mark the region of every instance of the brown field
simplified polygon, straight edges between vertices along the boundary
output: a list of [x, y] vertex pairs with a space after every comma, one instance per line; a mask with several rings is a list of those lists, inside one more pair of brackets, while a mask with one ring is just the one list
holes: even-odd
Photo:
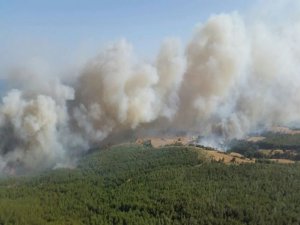
[[223, 163], [227, 164], [231, 164], [231, 163], [235, 164], [250, 163], [254, 163], [255, 161], [253, 158], [251, 161], [251, 159], [243, 157], [243, 156], [237, 153], [233, 153], [229, 154], [223, 152], [210, 150], [204, 150], [208, 157], [213, 161], [223, 162]]
[[139, 144], [141, 144], [145, 142], [143, 141], [150, 140], [151, 144], [154, 148], [157, 148], [162, 147], [168, 145], [187, 145], [194, 140], [190, 137], [183, 136], [180, 136], [176, 137], [155, 137], [143, 138], [137, 139], [136, 143]]
[[273, 127], [269, 130], [275, 133], [288, 134], [300, 134], [300, 130], [293, 130], [287, 127]]
[[[255, 163], [255, 158], [250, 159], [245, 157], [241, 154], [234, 152], [228, 153], [216, 150], [210, 150], [194, 146], [196, 147], [190, 147], [199, 154], [199, 158], [205, 156], [209, 161], [213, 161], [222, 162], [226, 164], [238, 164], [251, 163]], [[135, 144], [143, 144], [148, 141], [151, 143], [152, 147], [157, 148], [163, 147], [169, 145], [181, 145], [185, 146], [188, 145], [194, 141], [193, 137], [178, 136], [176, 137], [156, 137], [140, 138], [136, 140]], [[283, 150], [278, 149], [274, 150], [267, 150], [261, 149], [260, 152], [267, 155], [272, 155], [276, 153], [283, 153]], [[278, 163], [289, 164], [294, 163], [294, 161], [285, 159], [272, 159], [270, 160]]]
[[277, 154], [283, 154], [284, 152], [284, 150], [278, 149], [273, 149], [275, 150], [271, 149], [260, 149], [259, 152], [267, 156], [271, 156]]
[[255, 142], [253, 143], [261, 141], [265, 139], [265, 137], [259, 136], [252, 136], [254, 137], [250, 137], [246, 139], [248, 142]]

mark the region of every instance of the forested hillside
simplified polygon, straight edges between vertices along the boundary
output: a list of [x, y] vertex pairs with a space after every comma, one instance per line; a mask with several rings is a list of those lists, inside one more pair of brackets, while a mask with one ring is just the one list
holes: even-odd
[[172, 146], [156, 149], [150, 147], [134, 145], [121, 145], [102, 150], [96, 150], [80, 161], [77, 169], [59, 169], [35, 176], [2, 179], [0, 183], [0, 224], [73, 224], [162, 224], [226, 224], [230, 225], [239, 224], [260, 224], [265, 225], [300, 224], [300, 165], [296, 163], [292, 165], [257, 163], [253, 164], [227, 165], [217, 162], [208, 162], [205, 157], [191, 147], [177, 146]]
[[254, 158], [277, 159], [288, 159], [298, 161], [300, 161], [300, 133], [294, 134], [286, 134], [278, 133], [268, 132], [261, 135], [263, 139], [256, 142], [249, 141], [245, 140], [231, 140], [229, 152], [237, 152], [244, 155], [246, 157]]

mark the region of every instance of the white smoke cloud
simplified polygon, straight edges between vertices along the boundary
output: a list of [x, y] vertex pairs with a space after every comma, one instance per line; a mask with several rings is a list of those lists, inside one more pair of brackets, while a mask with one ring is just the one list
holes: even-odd
[[[126, 40], [122, 40], [108, 47], [92, 60], [88, 62], [74, 78], [53, 75], [51, 69], [41, 61], [36, 60], [29, 66], [11, 70], [8, 83], [16, 89], [11, 90], [3, 97], [0, 106], [0, 171], [23, 170], [70, 165], [76, 157], [93, 145], [101, 143], [109, 135], [124, 131], [139, 129], [173, 129], [186, 131], [193, 130], [206, 137], [202, 143], [217, 145], [230, 138], [240, 138], [252, 131], [278, 125], [287, 125], [300, 122], [300, 48], [298, 44], [300, 40], [300, 18], [272, 23], [268, 19], [264, 20], [257, 17], [252, 21], [236, 13], [211, 16], [207, 21], [197, 28], [190, 41], [184, 49], [177, 39], [168, 39], [164, 41], [156, 58], [151, 64], [135, 56], [133, 48]], [[268, 17], [262, 14], [261, 18]]]
[[7, 162], [15, 164], [20, 164], [25, 168], [34, 168], [43, 166], [54, 161], [61, 160], [64, 156], [65, 150], [59, 141], [59, 127], [63, 125], [64, 121], [61, 122], [58, 115], [64, 111], [56, 104], [53, 99], [48, 96], [39, 95], [29, 100], [24, 99], [20, 90], [11, 90], [3, 99], [3, 103], [0, 108], [1, 145], [1, 155], [4, 155]]

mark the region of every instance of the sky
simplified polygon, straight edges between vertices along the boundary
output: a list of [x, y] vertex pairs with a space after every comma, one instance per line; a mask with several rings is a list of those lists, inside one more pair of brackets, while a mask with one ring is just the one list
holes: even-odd
[[175, 37], [187, 42], [197, 24], [203, 22], [212, 14], [225, 13], [235, 11], [243, 12], [253, 5], [253, 1], [247, 0], [159, 0], [152, 1], [142, 0], [41, 0], [0, 0], [0, 50], [6, 53], [7, 57], [11, 55], [22, 55], [22, 52], [30, 52], [34, 55], [42, 54], [53, 55], [63, 55], [69, 53], [86, 55], [97, 51], [106, 45], [121, 38], [125, 38], [134, 45], [136, 51], [141, 55], [146, 57], [154, 55], [157, 51], [162, 40], [169, 37]]

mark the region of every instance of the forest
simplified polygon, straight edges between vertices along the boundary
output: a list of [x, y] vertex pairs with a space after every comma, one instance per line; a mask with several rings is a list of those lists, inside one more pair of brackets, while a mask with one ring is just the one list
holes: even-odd
[[[280, 158], [293, 160], [300, 161], [300, 134], [286, 134], [270, 132], [262, 133], [262, 136], [264, 139], [256, 142], [248, 141], [244, 139], [239, 140], [235, 139], [229, 143], [230, 148], [229, 148], [228, 152], [237, 152], [245, 156], [245, 157], [263, 159], [278, 159]], [[263, 150], [269, 150], [271, 153], [273, 150], [273, 154], [268, 154]]]
[[256, 225], [265, 225], [300, 224], [300, 164], [285, 165], [274, 163], [234, 164], [226, 165], [220, 162], [208, 162], [205, 157], [187, 146], [171, 146], [155, 149], [150, 146], [128, 144], [114, 146], [104, 149], [96, 149], [80, 160], [77, 167], [73, 169], [58, 169], [29, 176], [13, 177], [2, 178], [0, 182], [0, 225], [27, 224], [33, 225], [44, 224], [54, 225], [63, 224], [77, 225], [82, 224], [138, 224], [192, 224], [215, 225], [220, 224], [237, 225], [241, 224]]

